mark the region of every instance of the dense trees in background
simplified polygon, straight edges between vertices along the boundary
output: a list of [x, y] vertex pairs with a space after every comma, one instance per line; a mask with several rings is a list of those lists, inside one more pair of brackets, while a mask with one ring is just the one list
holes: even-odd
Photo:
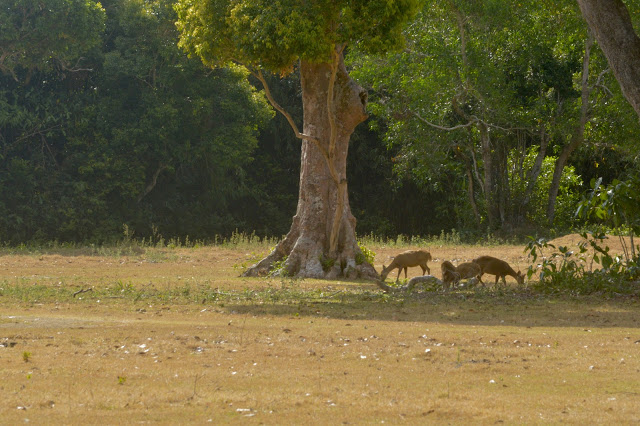
[[[382, 59], [361, 55], [352, 57], [356, 76], [371, 88], [372, 108], [385, 125], [384, 137], [388, 145], [399, 149], [393, 163], [397, 173], [409, 177], [421, 187], [440, 193], [441, 204], [457, 206], [452, 212], [460, 228], [518, 229], [522, 227], [569, 226], [580, 187], [581, 171], [572, 166], [580, 156], [590, 156], [595, 147], [606, 145], [617, 151], [629, 151], [621, 154], [630, 165], [638, 149], [633, 147], [639, 129], [637, 118], [623, 98], [605, 59], [596, 47], [582, 20], [576, 3], [570, 0], [546, 4], [543, 9], [538, 2], [470, 2], [466, 1], [428, 2], [420, 15], [407, 31], [408, 42], [405, 50]], [[609, 159], [603, 156], [599, 162], [605, 166]], [[450, 172], [451, 180], [441, 179]]]
[[[261, 83], [238, 66], [212, 70], [179, 49], [173, 0], [10, 0], [0, 10], [0, 241], [15, 243], [32, 240], [105, 241], [120, 237], [124, 225], [139, 238], [158, 232], [167, 237], [208, 239], [238, 230], [282, 237], [290, 228], [298, 197], [301, 147], [286, 119], [274, 113], [264, 96]], [[572, 226], [577, 203], [593, 178], [602, 177], [605, 184], [637, 173], [639, 120], [619, 86], [595, 34], [590, 34], [577, 4], [574, 0], [517, 2], [452, 0], [441, 2], [426, 0], [419, 15], [405, 28], [405, 49], [385, 56], [369, 56], [352, 45], [346, 52], [348, 70], [369, 93], [370, 120], [352, 133], [346, 169], [351, 209], [358, 222], [358, 234], [437, 234], [455, 229], [472, 233], [563, 230]], [[272, 94], [297, 123], [302, 123], [302, 96], [297, 66], [284, 78], [266, 76]], [[626, 1], [632, 23], [640, 18], [637, 2]]]
[[[16, 45], [10, 37], [3, 50], [4, 64], [0, 95], [0, 212], [1, 239], [13, 242], [35, 239], [102, 240], [121, 235], [123, 223], [140, 236], [151, 235], [153, 228], [169, 235], [203, 237], [254, 226], [241, 213], [256, 193], [246, 174], [258, 143], [259, 130], [274, 116], [263, 96], [248, 83], [245, 72], [237, 67], [211, 71], [195, 59], [189, 59], [178, 48], [173, 1], [103, 0], [104, 11], [93, 2], [49, 0], [66, 7], [71, 13], [50, 8], [38, 0], [32, 8], [17, 8], [1, 18], [45, 28], [50, 39], [33, 39], [28, 45]], [[81, 12], [84, 20], [96, 22], [73, 26], [61, 20], [60, 15], [79, 21]], [[89, 5], [83, 13], [78, 5]], [[30, 28], [18, 31], [29, 34]], [[78, 45], [76, 39], [86, 40]]]

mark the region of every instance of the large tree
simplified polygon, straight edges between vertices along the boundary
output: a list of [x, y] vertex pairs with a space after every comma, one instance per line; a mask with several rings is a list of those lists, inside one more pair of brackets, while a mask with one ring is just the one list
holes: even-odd
[[614, 74], [620, 85], [624, 94], [640, 117], [640, 39], [634, 30], [630, 14], [624, 3], [620, 0], [578, 0], [582, 14], [593, 33], [608, 61]]
[[[233, 61], [247, 67], [265, 86], [265, 92], [276, 109], [286, 115], [293, 130], [302, 143], [299, 201], [290, 231], [269, 256], [248, 270], [247, 275], [261, 275], [271, 270], [275, 262], [282, 262], [286, 274], [300, 277], [333, 278], [340, 277], [377, 277], [374, 267], [363, 260], [355, 235], [355, 219], [351, 213], [347, 190], [346, 160], [350, 136], [357, 125], [367, 118], [366, 105], [367, 93], [351, 79], [344, 64], [345, 48], [354, 43], [371, 52], [380, 52], [400, 46], [402, 41], [402, 26], [417, 9], [417, 0], [312, 0], [303, 2], [292, 0], [180, 0], [177, 7], [182, 47], [192, 54], [199, 55], [206, 64], [217, 66]], [[299, 66], [304, 113], [302, 131], [288, 113], [280, 107], [270, 94], [262, 70], [285, 74]]]

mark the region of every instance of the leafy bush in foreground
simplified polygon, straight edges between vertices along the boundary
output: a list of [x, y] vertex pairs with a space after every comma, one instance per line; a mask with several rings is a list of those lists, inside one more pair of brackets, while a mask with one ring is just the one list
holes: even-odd
[[[640, 295], [640, 256], [624, 257], [611, 255], [609, 246], [603, 246], [603, 242], [606, 237], [603, 233], [585, 233], [580, 234], [585, 240], [579, 244], [577, 253], [564, 246], [555, 247], [544, 239], [535, 239], [531, 237], [525, 249], [534, 264], [530, 266], [527, 273], [529, 279], [537, 273], [540, 279], [532, 286], [532, 290], [544, 293], [567, 293], [572, 295], [603, 294], [613, 295], [618, 294]], [[550, 254], [545, 255], [544, 250], [553, 249]], [[543, 261], [539, 264], [535, 264], [539, 257]], [[600, 267], [595, 270], [594, 263]]]

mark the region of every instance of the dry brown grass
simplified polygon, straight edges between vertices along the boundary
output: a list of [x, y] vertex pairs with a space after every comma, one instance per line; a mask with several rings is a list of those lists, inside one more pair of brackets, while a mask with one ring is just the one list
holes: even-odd
[[[476, 298], [456, 291], [446, 295], [423, 294], [419, 297], [382, 296], [373, 284], [352, 282], [298, 281], [239, 278], [235, 267], [248, 257], [249, 251], [210, 247], [195, 249], [156, 249], [131, 257], [28, 255], [0, 257], [0, 287], [42, 284], [49, 287], [96, 290], [57, 301], [50, 297], [28, 302], [0, 294], [0, 414], [3, 423], [105, 424], [138, 423], [264, 423], [268, 424], [411, 423], [632, 423], [640, 421], [638, 403], [640, 396], [640, 308], [637, 300], [553, 299], [526, 296], [511, 298], [486, 292]], [[203, 304], [186, 300], [165, 303], [162, 299], [97, 298], [100, 288], [111, 286], [122, 281], [136, 288], [169, 289], [187, 284], [212, 286], [228, 293], [224, 299]], [[432, 270], [437, 276], [441, 260], [466, 261], [485, 253], [506, 259], [515, 269], [528, 267], [522, 247], [430, 246], [434, 260]], [[377, 270], [388, 258], [407, 248], [374, 247]], [[280, 296], [269, 300], [260, 290], [269, 289]], [[420, 268], [411, 268], [410, 277], [420, 273]], [[253, 297], [241, 296], [255, 290]]]

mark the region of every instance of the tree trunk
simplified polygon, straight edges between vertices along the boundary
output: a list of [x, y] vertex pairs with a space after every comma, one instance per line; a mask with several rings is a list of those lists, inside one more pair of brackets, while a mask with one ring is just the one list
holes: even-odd
[[480, 215], [475, 199], [474, 179], [471, 166], [468, 160], [464, 159], [465, 168], [467, 177], [467, 194], [470, 204], [472, 208], [476, 225], [480, 225]]
[[258, 276], [266, 274], [272, 270], [274, 263], [284, 261], [282, 274], [289, 276], [334, 279], [339, 277], [376, 279], [378, 275], [372, 265], [364, 261], [356, 240], [355, 229], [356, 221], [351, 213], [347, 190], [346, 162], [350, 137], [356, 126], [367, 118], [366, 109], [366, 92], [350, 78], [344, 65], [341, 50], [336, 50], [333, 63], [318, 63], [302, 62], [300, 68], [304, 116], [299, 195], [297, 210], [289, 233], [267, 257], [246, 271], [244, 276]]
[[541, 129], [540, 147], [534, 164], [527, 174], [527, 179], [528, 183], [524, 195], [522, 203], [522, 208], [527, 210], [536, 184], [542, 170], [543, 161], [546, 156], [546, 153], [550, 138], [546, 133], [543, 126]]
[[491, 146], [491, 142], [488, 127], [483, 123], [479, 123], [478, 126], [481, 137], [483, 166], [484, 170], [484, 191], [489, 227], [494, 230], [497, 226], [497, 221], [499, 214], [496, 195], [494, 191], [494, 175], [493, 152]]
[[597, 41], [605, 55], [612, 70], [622, 89], [623, 93], [640, 117], [640, 39], [634, 31], [629, 13], [624, 3], [620, 0], [577, 0], [583, 16], [593, 33]]

